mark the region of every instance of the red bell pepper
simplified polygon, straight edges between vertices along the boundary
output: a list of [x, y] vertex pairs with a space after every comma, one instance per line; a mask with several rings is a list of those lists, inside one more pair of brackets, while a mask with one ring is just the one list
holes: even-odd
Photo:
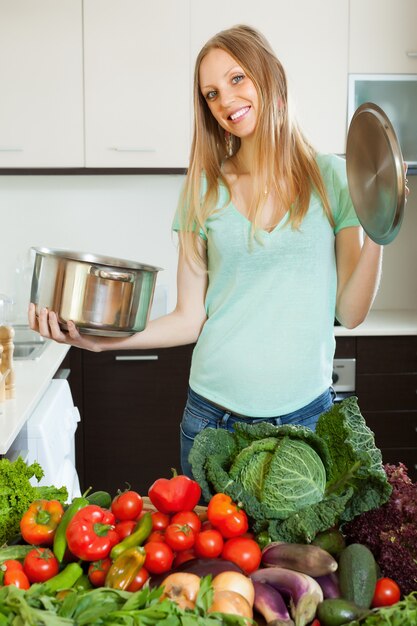
[[69, 523], [66, 532], [66, 537], [69, 550], [79, 559], [87, 561], [94, 561], [106, 558], [109, 554], [113, 546], [119, 542], [120, 538], [115, 529], [115, 517], [112, 512], [96, 505], [87, 505], [76, 513]]
[[57, 500], [48, 500], [40, 499], [32, 502], [28, 509], [23, 515], [20, 521], [20, 528], [22, 537], [27, 543], [35, 545], [52, 545], [55, 533], [58, 525], [64, 513], [63, 505]]
[[195, 481], [184, 475], [178, 475], [177, 475], [174, 469], [174, 477], [170, 479], [161, 478], [156, 480], [151, 486], [148, 491], [148, 495], [153, 505], [162, 513], [167, 514], [175, 513], [181, 511], [191, 511], [197, 504], [201, 495], [201, 489], [199, 484]]
[[248, 520], [245, 511], [232, 501], [231, 497], [223, 493], [218, 493], [213, 496], [208, 503], [207, 514], [208, 519], [213, 526], [218, 529], [224, 538], [231, 538], [240, 536], [247, 532], [248, 528]]

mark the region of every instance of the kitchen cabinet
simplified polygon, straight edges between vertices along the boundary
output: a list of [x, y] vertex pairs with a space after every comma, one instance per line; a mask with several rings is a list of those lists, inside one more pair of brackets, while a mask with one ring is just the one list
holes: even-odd
[[389, 0], [350, 0], [349, 70], [350, 73], [417, 73], [417, 4], [415, 0], [400, 0], [396, 2]]
[[384, 462], [395, 463], [401, 461], [408, 467], [410, 475], [417, 480], [417, 336], [385, 336], [383, 337], [356, 337], [356, 356], [357, 362], [356, 391], [361, 410], [370, 428], [374, 431], [377, 445], [381, 448]]
[[189, 0], [141, 2], [133, 0], [84, 0], [84, 53], [86, 145], [85, 167], [110, 167], [183, 168], [187, 166], [190, 143], [191, 111], [189, 69]]
[[293, 110], [304, 132], [316, 148], [323, 152], [345, 153], [347, 105], [348, 33], [348, 0], [324, 0], [313, 2], [309, 0], [300, 0], [296, 3], [290, 3], [285, 0], [266, 0], [256, 3], [251, 0], [230, 0], [226, 4], [221, 0], [211, 0], [211, 3], [191, 2], [191, 55], [194, 60], [202, 44], [218, 31], [238, 23], [244, 23], [258, 28], [267, 38], [287, 73], [292, 97]]
[[83, 143], [82, 27], [82, 0], [36, 0], [0, 0], [0, 81], [2, 94], [0, 100], [0, 168], [60, 167], [82, 166], [84, 162]]
[[75, 402], [80, 409], [81, 419], [77, 433], [77, 468], [82, 490], [92, 486], [94, 490], [104, 489], [113, 494], [129, 485], [144, 495], [157, 477], [172, 477], [171, 467], [180, 471], [180, 434], [179, 427], [187, 396], [189, 374], [193, 345], [153, 350], [94, 353], [71, 348], [68, 361], [71, 372], [69, 380]]

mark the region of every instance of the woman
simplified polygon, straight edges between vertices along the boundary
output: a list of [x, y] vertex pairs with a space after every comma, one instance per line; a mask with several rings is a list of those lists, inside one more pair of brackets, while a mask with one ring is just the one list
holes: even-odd
[[193, 355], [188, 398], [181, 425], [182, 471], [191, 476], [188, 454], [195, 436], [205, 426], [232, 428], [235, 421], [267, 420], [275, 424], [296, 423], [314, 428], [319, 415], [332, 405], [331, 375], [335, 343], [333, 331], [334, 316], [349, 329], [364, 321], [376, 293], [381, 269], [382, 248], [366, 237], [362, 243], [361, 232], [348, 192], [344, 161], [336, 156], [316, 154], [291, 116], [284, 70], [264, 37], [250, 26], [238, 26], [217, 34], [203, 47], [196, 61], [194, 87], [195, 124], [190, 164], [173, 227], [180, 235], [176, 307], [171, 313], [150, 322], [144, 331], [124, 339], [82, 336], [71, 322], [65, 334], [59, 327], [55, 313], [42, 310], [37, 320], [32, 304], [29, 311], [30, 326], [47, 337], [92, 351], [165, 347], [197, 342]]

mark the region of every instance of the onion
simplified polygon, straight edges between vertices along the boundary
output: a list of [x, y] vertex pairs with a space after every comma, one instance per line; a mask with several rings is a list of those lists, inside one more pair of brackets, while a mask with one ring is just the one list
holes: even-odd
[[226, 571], [215, 576], [212, 582], [213, 590], [221, 590], [225, 589], [237, 592], [245, 598], [251, 607], [253, 606], [255, 594], [254, 586], [252, 580], [243, 574], [232, 571]]
[[196, 599], [200, 586], [200, 577], [194, 574], [188, 573], [176, 573], [169, 575], [163, 580], [162, 585], [164, 588], [163, 592], [160, 598], [161, 602], [164, 598], [168, 598], [175, 602], [182, 609], [190, 608], [190, 609], [194, 608]]
[[252, 608], [246, 599], [240, 594], [234, 591], [225, 589], [218, 589], [214, 591], [214, 596], [212, 604], [208, 611], [210, 613], [217, 612], [238, 615], [243, 617], [253, 619], [253, 613]]

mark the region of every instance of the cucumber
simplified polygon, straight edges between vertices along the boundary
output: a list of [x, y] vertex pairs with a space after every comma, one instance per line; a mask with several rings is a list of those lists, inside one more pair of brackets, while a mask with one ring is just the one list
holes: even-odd
[[338, 528], [332, 528], [328, 530], [317, 534], [312, 543], [326, 551], [334, 557], [338, 557], [343, 550], [346, 546], [346, 542], [342, 533]]
[[108, 509], [111, 507], [112, 499], [111, 495], [105, 491], [96, 491], [86, 496], [90, 504], [94, 504], [103, 508]]
[[322, 626], [341, 626], [359, 618], [365, 614], [364, 610], [351, 601], [342, 599], [326, 599], [318, 605], [317, 612], [317, 617], [321, 625]]
[[369, 609], [373, 598], [377, 579], [377, 566], [372, 552], [365, 546], [356, 542], [346, 547], [340, 555], [338, 572], [339, 578], [339, 584], [342, 597], [353, 602], [358, 606], [362, 608]]

